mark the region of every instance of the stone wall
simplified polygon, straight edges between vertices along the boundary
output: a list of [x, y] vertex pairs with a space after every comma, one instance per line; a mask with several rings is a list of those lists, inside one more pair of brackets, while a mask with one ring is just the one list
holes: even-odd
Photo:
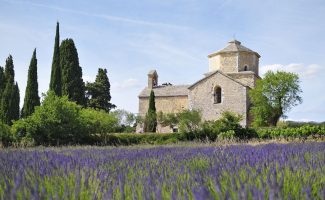
[[256, 81], [257, 77], [255, 76], [254, 72], [242, 72], [238, 73], [228, 73], [227, 75], [234, 79], [235, 79], [240, 82], [244, 84], [245, 85], [249, 86], [250, 88], [254, 88], [255, 86]]
[[220, 70], [220, 55], [215, 55], [217, 56], [209, 57], [208, 62], [209, 60], [209, 72], [216, 71], [216, 70]]
[[240, 52], [239, 55], [238, 60], [238, 64], [239, 70], [237, 71], [244, 71], [244, 67], [247, 66], [247, 71], [252, 71], [256, 73], [256, 75], [258, 75], [258, 71], [259, 59], [256, 55], [255, 53], [247, 52]]
[[225, 54], [220, 54], [220, 70], [225, 73], [230, 72], [238, 72], [238, 53], [227, 53]]
[[[202, 116], [203, 120], [215, 120], [220, 118], [222, 113], [226, 111], [229, 111], [243, 115], [243, 120], [239, 123], [243, 126], [247, 126], [247, 112], [248, 108], [247, 103], [248, 88], [242, 85], [219, 73], [216, 73], [198, 84], [190, 88], [189, 97], [189, 105], [190, 109], [200, 110], [202, 112]], [[221, 103], [217, 104], [214, 103], [214, 89], [217, 85], [222, 88], [222, 99]]]
[[[155, 101], [156, 111], [157, 113], [161, 111], [164, 113], [177, 113], [183, 110], [189, 109], [188, 108], [188, 104], [189, 106], [188, 100], [188, 96], [181, 96], [165, 97], [161, 97], [157, 96], [159, 97], [155, 97]], [[149, 102], [149, 98], [147, 97], [140, 97], [139, 100], [139, 111], [138, 115], [144, 117], [145, 117], [146, 114], [148, 110]], [[172, 129], [168, 126], [169, 127], [164, 127], [159, 124], [158, 124], [157, 128], [157, 132], [164, 133], [168, 133], [172, 132]], [[143, 126], [144, 125], [140, 124], [137, 127], [137, 132], [143, 132]]]
[[218, 70], [220, 70], [226, 73], [229, 72], [238, 72], [238, 53], [234, 52], [235, 53], [224, 53], [209, 57], [209, 70], [210, 72]]
[[[164, 113], [176, 113], [182, 111], [180, 110], [188, 109], [188, 96], [177, 96], [173, 97], [155, 97], [155, 102], [156, 110], [157, 112], [161, 111]], [[139, 98], [139, 115], [141, 116], [145, 116], [146, 112], [147, 114], [149, 103], [149, 98]]]

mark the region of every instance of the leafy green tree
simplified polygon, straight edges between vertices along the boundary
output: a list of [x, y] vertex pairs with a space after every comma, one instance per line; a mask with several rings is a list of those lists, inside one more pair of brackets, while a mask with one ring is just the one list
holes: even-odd
[[53, 90], [57, 96], [61, 96], [62, 92], [61, 74], [60, 57], [60, 43], [59, 26], [59, 22], [57, 22], [56, 31], [55, 41], [54, 48], [52, 64], [51, 76], [50, 85], [50, 90]]
[[21, 117], [26, 117], [30, 115], [34, 112], [35, 106], [39, 106], [40, 104], [40, 98], [38, 94], [38, 90], [37, 71], [37, 67], [36, 48], [33, 53], [28, 72], [28, 77], [26, 89], [25, 94], [24, 103], [21, 114], [23, 116]]
[[72, 39], [67, 39], [62, 41], [60, 48], [60, 65], [62, 68], [62, 95], [67, 95], [69, 99], [69, 100], [74, 101], [78, 104], [83, 106], [86, 104], [85, 93], [85, 85], [82, 78], [82, 69], [79, 65], [79, 60], [77, 50], [74, 43]]
[[6, 124], [10, 125], [12, 124], [12, 120], [17, 120], [19, 117], [19, 91], [18, 84], [14, 82], [14, 75], [15, 77], [14, 69], [13, 60], [11, 54], [6, 60], [6, 62], [4, 76], [5, 82], [5, 86], [4, 90], [2, 94], [1, 103], [1, 121]]
[[149, 105], [148, 110], [145, 117], [144, 124], [144, 132], [156, 132], [157, 122], [157, 117], [155, 103], [155, 95], [153, 90], [152, 89], [150, 94], [149, 101]]
[[126, 110], [122, 109], [118, 109], [113, 111], [110, 113], [118, 119], [118, 121], [119, 125], [132, 126], [133, 126], [136, 120], [136, 116], [132, 113]]
[[253, 116], [253, 126], [265, 126], [269, 125], [276, 126], [277, 122], [281, 117], [285, 117], [285, 113], [289, 111], [292, 107], [297, 105], [302, 102], [302, 98], [299, 96], [302, 91], [299, 85], [299, 79], [298, 75], [293, 73], [280, 71], [274, 72], [268, 71], [263, 79], [257, 80], [255, 88], [250, 91], [250, 98], [253, 105], [251, 109]]
[[202, 116], [200, 112], [201, 111], [193, 110], [185, 110], [181, 112], [177, 114], [177, 115], [179, 119], [179, 131], [182, 132], [194, 132], [200, 129], [200, 127], [202, 120]]
[[110, 112], [110, 110], [116, 107], [114, 104], [110, 103], [111, 99], [110, 90], [110, 83], [107, 74], [107, 70], [105, 69], [99, 68], [98, 71], [95, 82], [93, 83], [88, 83], [86, 84], [86, 88], [87, 106], [91, 108], [102, 110], [107, 111], [105, 112]]

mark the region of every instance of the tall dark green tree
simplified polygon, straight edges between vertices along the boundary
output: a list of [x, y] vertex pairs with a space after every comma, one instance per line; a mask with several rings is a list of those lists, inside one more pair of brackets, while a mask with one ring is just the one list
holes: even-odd
[[4, 74], [5, 82], [5, 87], [2, 95], [1, 102], [1, 120], [3, 123], [11, 125], [12, 124], [12, 120], [17, 120], [19, 117], [19, 91], [18, 84], [14, 82], [14, 69], [13, 60], [11, 55], [9, 55], [9, 56], [6, 60], [5, 70]]
[[4, 68], [0, 66], [0, 121], [1, 123], [2, 115], [3, 112], [1, 111], [2, 107], [1, 105], [2, 103], [2, 95], [4, 91], [5, 87], [5, 81]]
[[88, 83], [86, 84], [86, 88], [87, 106], [96, 109], [104, 110], [107, 112], [116, 107], [115, 105], [110, 102], [111, 101], [110, 88], [110, 83], [107, 74], [107, 70], [105, 69], [99, 68], [98, 71], [95, 82], [93, 83]]
[[157, 122], [157, 116], [155, 104], [155, 95], [153, 90], [152, 89], [150, 94], [149, 101], [149, 105], [148, 110], [145, 117], [144, 126], [144, 131], [147, 132], [156, 132]]
[[57, 96], [61, 96], [62, 92], [62, 84], [60, 60], [60, 43], [59, 26], [59, 22], [57, 22], [56, 31], [54, 48], [52, 64], [51, 76], [50, 85], [50, 90], [53, 90]]
[[18, 120], [20, 117], [20, 93], [17, 81], [16, 84], [15, 83], [12, 95], [12, 120]]
[[62, 68], [62, 95], [67, 95], [69, 99], [69, 100], [74, 101], [80, 105], [85, 105], [86, 103], [85, 92], [85, 85], [82, 78], [82, 69], [79, 65], [79, 62], [77, 50], [74, 43], [72, 39], [67, 39], [62, 41], [60, 48], [60, 64]]
[[38, 90], [37, 71], [37, 66], [36, 49], [35, 49], [32, 56], [28, 72], [28, 77], [26, 89], [25, 94], [24, 103], [21, 114], [22, 117], [26, 117], [31, 115], [34, 111], [35, 106], [39, 106], [40, 104], [40, 98], [38, 94]]
[[4, 71], [3, 67], [0, 66], [0, 107], [1, 109], [1, 104], [2, 94], [5, 87], [5, 80]]

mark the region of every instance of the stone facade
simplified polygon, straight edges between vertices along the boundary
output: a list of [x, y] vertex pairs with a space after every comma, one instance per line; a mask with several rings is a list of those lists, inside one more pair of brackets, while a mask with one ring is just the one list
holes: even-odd
[[[209, 55], [209, 71], [202, 79], [191, 85], [178, 85], [174, 86], [169, 84], [158, 85], [158, 74], [154, 69], [148, 73], [148, 85], [139, 95], [139, 111], [138, 115], [144, 117], [148, 109], [150, 91], [153, 90], [156, 96], [155, 100], [157, 112], [161, 111], [164, 113], [176, 113], [186, 109], [201, 110], [203, 120], [215, 120], [219, 118], [223, 112], [228, 111], [240, 114], [243, 118], [241, 122], [242, 127], [250, 124], [251, 120], [249, 113], [249, 109], [250, 105], [248, 93], [250, 89], [255, 87], [256, 80], [260, 78], [258, 74], [259, 61], [260, 55], [257, 53], [241, 45], [239, 41], [234, 40], [229, 42], [225, 48]], [[171, 132], [174, 130], [170, 127], [163, 127], [159, 124], [156, 132]], [[143, 126], [138, 124], [137, 132], [142, 132]]]
[[[236, 113], [240, 113], [244, 118], [241, 122], [242, 127], [247, 125], [247, 95], [248, 87], [237, 81], [235, 81], [228, 76], [217, 70], [216, 72], [207, 77], [193, 85], [189, 89], [189, 105], [190, 109], [197, 110], [201, 111], [203, 120], [215, 120], [219, 118], [224, 111], [230, 111]], [[216, 86], [221, 88], [221, 103], [214, 103], [214, 95]]]

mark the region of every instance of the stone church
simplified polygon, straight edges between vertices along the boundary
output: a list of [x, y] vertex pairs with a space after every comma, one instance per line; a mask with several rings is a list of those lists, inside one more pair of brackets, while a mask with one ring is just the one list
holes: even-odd
[[[248, 126], [251, 120], [249, 113], [249, 109], [250, 105], [248, 93], [251, 88], [254, 88], [256, 81], [259, 77], [259, 62], [260, 54], [245, 47], [237, 40], [229, 41], [226, 47], [214, 53], [208, 55], [209, 67], [209, 71], [205, 74], [203, 78], [190, 85], [174, 85], [168, 84], [158, 85], [158, 74], [156, 70], [153, 70], [148, 73], [148, 85], [143, 89], [139, 95], [139, 115], [144, 117], [148, 109], [150, 91], [153, 90], [155, 94], [155, 100], [157, 112], [161, 111], [164, 113], [177, 113], [184, 109], [197, 110], [201, 111], [203, 120], [215, 120], [219, 118], [224, 111], [229, 111], [240, 114], [243, 118], [241, 122], [241, 126]], [[170, 127], [162, 127], [158, 124], [157, 132], [170, 132], [177, 131], [177, 126], [173, 129]], [[136, 132], [143, 132], [143, 127], [139, 125]]]

